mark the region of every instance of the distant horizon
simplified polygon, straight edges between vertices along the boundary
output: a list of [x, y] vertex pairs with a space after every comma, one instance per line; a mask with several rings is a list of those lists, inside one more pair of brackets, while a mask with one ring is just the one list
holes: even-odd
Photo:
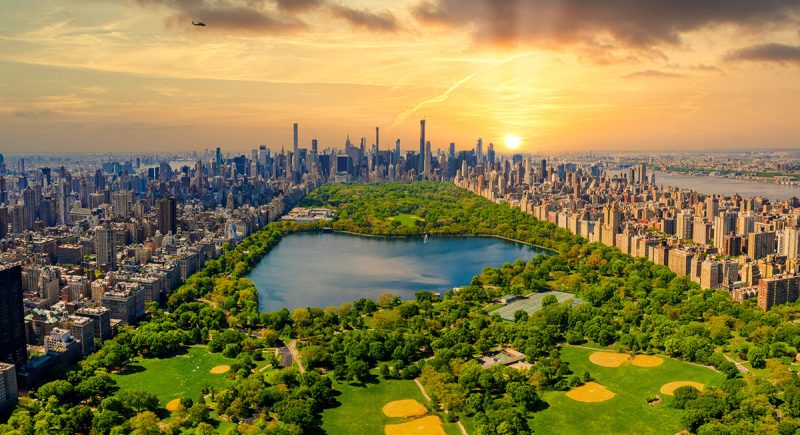
[[507, 135], [525, 153], [580, 151], [637, 151], [800, 147], [800, 35], [797, 30], [800, 5], [796, 2], [734, 2], [723, 0], [671, 3], [611, 0], [599, 3], [570, 0], [521, 0], [507, 3], [485, 0], [293, 0], [95, 1], [85, 5], [63, 0], [32, 2], [9, 0], [0, 21], [0, 148], [7, 152], [51, 153], [150, 149], [157, 151], [196, 149], [199, 143], [221, 144], [230, 150], [245, 150], [266, 142], [272, 150], [290, 142], [290, 122], [300, 122], [302, 144], [317, 136], [322, 144], [338, 143], [348, 131], [358, 138], [362, 126], [381, 126], [382, 136], [403, 139], [405, 149], [413, 149], [421, 117], [430, 120], [429, 140], [440, 149], [453, 141], [464, 150], [480, 135], [502, 148]]

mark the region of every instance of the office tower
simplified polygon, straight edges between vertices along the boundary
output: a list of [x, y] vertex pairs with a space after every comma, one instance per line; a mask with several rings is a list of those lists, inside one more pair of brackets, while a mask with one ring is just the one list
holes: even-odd
[[477, 166], [482, 166], [483, 159], [482, 138], [478, 138], [476, 145], [476, 152]]
[[426, 144], [424, 158], [424, 173], [426, 178], [430, 177], [432, 173], [431, 167], [432, 165], [431, 146], [430, 141], [427, 141]]
[[449, 148], [449, 157], [455, 157], [455, 143], [452, 143], [451, 141]]
[[395, 162], [399, 161], [401, 154], [401, 143], [399, 137], [396, 141], [395, 146]]
[[8, 208], [4, 206], [0, 206], [0, 239], [4, 238], [8, 233], [8, 229], [10, 221], [8, 212]]
[[220, 147], [216, 147], [215, 154], [215, 173], [219, 175], [223, 161]]
[[24, 363], [27, 359], [27, 348], [24, 317], [24, 311], [22, 289], [22, 265], [17, 265], [0, 270], [0, 362], [11, 362]]
[[703, 245], [707, 244], [709, 240], [709, 225], [703, 217], [698, 216], [694, 218], [693, 229], [693, 236], [692, 238], [694, 242]]
[[545, 182], [547, 177], [547, 166], [546, 159], [542, 159], [541, 162], [540, 170], [541, 174], [542, 182]]
[[714, 245], [716, 248], [721, 250], [723, 247], [724, 237], [735, 232], [737, 220], [737, 213], [727, 210], [713, 217]]
[[300, 173], [300, 158], [298, 150], [299, 133], [298, 128], [298, 123], [293, 123], [293, 144], [292, 167], [292, 172], [296, 173]]
[[81, 316], [73, 315], [68, 317], [69, 323], [69, 330], [72, 336], [78, 340], [81, 346], [82, 355], [88, 355], [94, 351], [94, 321], [90, 318]]
[[375, 149], [377, 155], [379, 152], [379, 127], [376, 126], [375, 129], [376, 130], [375, 137]]
[[737, 226], [737, 233], [743, 237], [747, 237], [754, 229], [755, 218], [752, 212], [746, 212], [746, 213], [739, 215]]
[[719, 214], [719, 199], [713, 196], [706, 199], [706, 217], [707, 221], [711, 222], [713, 218]]
[[800, 276], [776, 276], [774, 277], [761, 279], [758, 283], [758, 305], [765, 311], [769, 310], [773, 305], [782, 304], [796, 301], [800, 295]]
[[[100, 306], [98, 307], [86, 307], [80, 308], [74, 313], [78, 316], [88, 318], [92, 320], [93, 324], [94, 337], [102, 341], [111, 338], [111, 326], [110, 321], [111, 317], [111, 313], [109, 309], [105, 307]], [[102, 300], [102, 294], [95, 300], [99, 302]]]
[[16, 375], [16, 368], [14, 364], [11, 364], [0, 362], [0, 415], [11, 409], [15, 406], [18, 400], [18, 389]]
[[763, 231], [753, 232], [748, 235], [747, 250], [748, 256], [755, 260], [758, 260], [776, 252], [776, 233], [773, 231]]
[[722, 282], [722, 265], [721, 263], [710, 258], [706, 258], [702, 263], [701, 267], [700, 280], [701, 288], [707, 288], [712, 289], [719, 288]]
[[125, 219], [130, 216], [130, 211], [132, 200], [132, 192], [128, 190], [120, 191], [111, 193], [111, 199], [113, 210], [114, 215], [121, 218]]
[[643, 163], [638, 165], [637, 170], [637, 183], [640, 184], [646, 184], [648, 180], [647, 179], [647, 175], [646, 164]]
[[784, 231], [784, 237], [783, 252], [781, 252], [782, 255], [786, 255], [789, 259], [796, 259], [800, 258], [800, 228], [786, 228]]
[[692, 239], [693, 235], [693, 222], [694, 216], [690, 213], [686, 211], [682, 211], [677, 214], [676, 219], [676, 235], [679, 239], [684, 240]]
[[315, 138], [313, 139], [312, 140], [312, 153], [317, 154], [318, 154], [318, 142], [316, 138]]
[[419, 155], [419, 160], [418, 169], [419, 173], [422, 173], [424, 168], [425, 142], [426, 144], [425, 137], [425, 121], [423, 118], [420, 122], [420, 132]]
[[116, 246], [116, 239], [114, 235], [114, 232], [109, 222], [106, 222], [95, 229], [95, 251], [97, 263], [97, 266], [105, 270], [116, 270], [116, 255], [117, 251]]
[[169, 233], [177, 234], [176, 198], [172, 197], [164, 197], [158, 200], [158, 229], [163, 236]]

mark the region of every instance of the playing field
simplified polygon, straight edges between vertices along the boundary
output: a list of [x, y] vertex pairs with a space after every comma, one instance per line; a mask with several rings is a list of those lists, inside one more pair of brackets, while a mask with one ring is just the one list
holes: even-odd
[[574, 294], [556, 291], [547, 291], [549, 292], [535, 293], [528, 295], [522, 299], [515, 301], [496, 309], [489, 314], [498, 313], [504, 320], [514, 320], [514, 313], [519, 310], [522, 310], [530, 314], [535, 312], [541, 310], [542, 306], [541, 302], [544, 297], [548, 295], [554, 295], [560, 303], [575, 298]]
[[[322, 417], [322, 429], [332, 435], [377, 434], [385, 434], [385, 425], [394, 425], [414, 421], [410, 418], [395, 418], [387, 417], [382, 410], [384, 406], [394, 401], [412, 399], [422, 404], [428, 404], [413, 380], [382, 380], [376, 384], [368, 384], [364, 387], [338, 383], [334, 385], [335, 389], [341, 393], [336, 398], [341, 405], [324, 411]], [[445, 433], [449, 435], [461, 435], [456, 425], [448, 423], [444, 425]], [[404, 426], [403, 431], [410, 430], [412, 426]], [[428, 419], [422, 423], [431, 423]], [[399, 430], [398, 427], [391, 430]]]
[[[605, 367], [594, 364], [589, 359], [594, 350], [571, 347], [562, 347], [562, 358], [570, 363], [570, 368], [580, 376], [588, 370], [596, 382], [615, 395], [607, 400], [593, 403], [573, 400], [564, 392], [544, 392], [541, 397], [550, 405], [547, 409], [536, 413], [531, 423], [536, 433], [579, 434], [588, 433], [599, 434], [622, 433], [635, 433], [674, 434], [682, 429], [680, 419], [683, 411], [669, 407], [672, 397], [659, 392], [664, 385], [676, 381], [691, 381], [709, 385], [716, 384], [724, 380], [723, 376], [707, 368], [687, 364], [670, 358], [662, 357], [663, 361], [655, 367], [640, 367], [628, 362], [617, 367]], [[648, 406], [646, 398], [661, 395], [662, 403], [655, 407]]]
[[221, 374], [215, 375], [211, 374], [212, 368], [224, 365], [230, 365], [234, 360], [224, 357], [219, 353], [214, 354], [207, 351], [207, 346], [192, 346], [183, 354], [165, 359], [149, 359], [139, 358], [124, 372], [112, 375], [122, 389], [136, 389], [148, 391], [156, 395], [164, 406], [172, 400], [188, 397], [195, 401], [204, 386], [214, 387], [222, 385], [227, 382], [225, 375]]

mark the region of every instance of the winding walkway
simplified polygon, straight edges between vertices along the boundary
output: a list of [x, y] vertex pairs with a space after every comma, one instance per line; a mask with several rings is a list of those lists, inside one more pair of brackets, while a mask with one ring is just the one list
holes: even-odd
[[[427, 393], [423, 385], [419, 381], [418, 379], [414, 379], [414, 381], [420, 390], [422, 394], [428, 402], [431, 402], [431, 398]], [[459, 429], [463, 435], [469, 435], [465, 428], [460, 420], [456, 420], [456, 424]], [[450, 412], [446, 410], [444, 411], [447, 415]]]

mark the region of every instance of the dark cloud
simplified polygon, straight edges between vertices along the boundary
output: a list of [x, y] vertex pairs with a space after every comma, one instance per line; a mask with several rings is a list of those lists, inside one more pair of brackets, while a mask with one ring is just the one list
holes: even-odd
[[357, 9], [322, 0], [135, 0], [138, 4], [163, 6], [174, 12], [166, 21], [169, 26], [189, 26], [193, 20], [200, 20], [208, 25], [202, 31], [207, 32], [221, 31], [254, 34], [284, 33], [306, 29], [308, 25], [297, 16], [309, 10], [320, 9], [333, 16], [347, 21], [351, 26], [374, 31], [394, 31], [398, 29], [397, 19], [390, 11], [376, 12], [365, 9]]
[[[254, 34], [284, 33], [303, 29], [307, 27], [305, 23], [294, 15], [273, 10], [269, 7], [274, 3], [264, 0], [136, 0], [137, 3], [144, 5], [161, 5], [174, 12], [166, 21], [170, 25], [190, 26], [192, 20], [199, 20], [205, 22], [207, 26], [203, 31], [211, 32], [222, 31], [235, 33]], [[304, 3], [301, 1], [289, 2], [284, 3]]]
[[424, 0], [411, 11], [423, 23], [471, 27], [476, 42], [497, 45], [528, 45], [545, 47], [590, 42], [607, 37], [624, 47], [640, 49], [681, 43], [681, 34], [715, 25], [730, 24], [760, 29], [776, 24], [792, 24], [800, 11], [800, 0], [531, 0]]
[[298, 12], [316, 8], [323, 4], [323, 0], [276, 0], [276, 4], [279, 9], [292, 12]]
[[395, 31], [399, 28], [396, 19], [391, 13], [387, 11], [379, 13], [375, 13], [367, 10], [356, 9], [336, 4], [331, 4], [329, 8], [333, 15], [345, 20], [355, 27], [359, 27], [374, 31]]
[[649, 69], [635, 72], [624, 76], [624, 78], [672, 78], [683, 77], [682, 74], [667, 72], [656, 70]]
[[726, 60], [737, 61], [756, 61], [778, 63], [784, 64], [787, 63], [792, 63], [800, 65], [800, 46], [796, 46], [776, 43], [770, 43], [746, 47], [732, 52], [726, 56]]

